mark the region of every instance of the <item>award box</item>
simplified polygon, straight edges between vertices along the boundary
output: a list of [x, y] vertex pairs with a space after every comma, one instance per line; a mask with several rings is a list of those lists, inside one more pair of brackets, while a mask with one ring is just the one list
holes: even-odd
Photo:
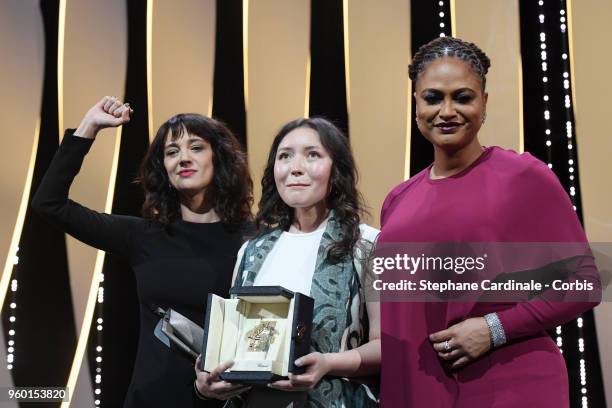
[[225, 361], [234, 361], [234, 365], [219, 376], [226, 381], [247, 384], [264, 385], [277, 380], [288, 378], [288, 373], [299, 374], [305, 370], [295, 365], [294, 361], [310, 352], [310, 339], [314, 301], [311, 297], [297, 292], [292, 292], [280, 286], [236, 286], [229, 291], [233, 298], [227, 299], [209, 293], [205, 321], [200, 369], [209, 372]]

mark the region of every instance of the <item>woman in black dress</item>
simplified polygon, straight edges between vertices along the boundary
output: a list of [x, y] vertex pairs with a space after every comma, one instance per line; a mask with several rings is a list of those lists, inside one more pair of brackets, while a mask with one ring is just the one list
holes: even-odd
[[[136, 278], [140, 311], [140, 331], [137, 354], [131, 383], [125, 401], [125, 407], [217, 407], [220, 401], [201, 401], [195, 393], [193, 363], [169, 349], [153, 335], [158, 318], [150, 311], [151, 305], [171, 307], [195, 322], [203, 322], [207, 292], [227, 296], [237, 252], [251, 221], [252, 185], [244, 153], [238, 141], [224, 125], [210, 118], [196, 114], [180, 114], [171, 118], [160, 127], [142, 163], [138, 179], [144, 190], [143, 218], [99, 213], [84, 207], [68, 199], [69, 188], [99, 130], [108, 127], [116, 127], [129, 122], [132, 110], [115, 97], [104, 97], [86, 113], [78, 129], [68, 130], [32, 202], [33, 209], [63, 230], [86, 244], [123, 257], [131, 264]], [[243, 391], [241, 386], [228, 390], [229, 395]]]

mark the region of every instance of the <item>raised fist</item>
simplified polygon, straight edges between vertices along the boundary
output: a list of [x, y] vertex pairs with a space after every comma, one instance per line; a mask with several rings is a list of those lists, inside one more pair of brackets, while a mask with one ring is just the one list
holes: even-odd
[[125, 104], [117, 98], [112, 96], [105, 96], [90, 109], [83, 118], [79, 127], [75, 133], [75, 135], [88, 138], [94, 138], [99, 130], [109, 127], [117, 127], [129, 122], [133, 111], [129, 106], [129, 104]]

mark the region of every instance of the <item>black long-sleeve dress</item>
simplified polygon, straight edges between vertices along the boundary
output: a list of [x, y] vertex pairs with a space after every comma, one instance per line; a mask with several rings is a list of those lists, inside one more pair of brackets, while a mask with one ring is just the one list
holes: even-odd
[[193, 384], [195, 376], [193, 363], [169, 349], [153, 335], [158, 318], [150, 311], [150, 305], [171, 307], [200, 325], [203, 321], [208, 292], [227, 297], [237, 252], [241, 245], [244, 229], [230, 231], [221, 223], [194, 223], [178, 220], [164, 228], [144, 218], [98, 213], [68, 199], [69, 188], [92, 144], [92, 140], [75, 136], [67, 132], [32, 202], [34, 210], [77, 239], [89, 245], [126, 258], [132, 267], [136, 278], [140, 312], [140, 331], [137, 354], [132, 378], [125, 401], [125, 407], [221, 407], [221, 401], [201, 401], [194, 395]]

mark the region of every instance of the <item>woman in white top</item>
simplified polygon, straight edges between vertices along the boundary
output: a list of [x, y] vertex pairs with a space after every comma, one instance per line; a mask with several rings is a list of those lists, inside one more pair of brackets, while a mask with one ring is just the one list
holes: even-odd
[[[372, 254], [378, 230], [360, 223], [363, 204], [357, 188], [357, 172], [347, 137], [330, 122], [321, 118], [295, 119], [283, 127], [273, 141], [262, 181], [262, 196], [256, 221], [260, 234], [241, 247], [235, 270], [235, 284], [239, 286], [266, 285], [279, 285], [294, 291], [308, 294], [315, 299], [311, 345], [313, 352], [299, 359], [296, 364], [305, 368], [305, 374], [290, 375], [288, 380], [272, 382], [268, 388], [255, 388], [243, 395], [248, 407], [264, 406], [268, 408], [293, 406], [326, 407], [359, 407], [378, 406], [369, 387], [349, 379], [379, 374], [380, 367], [379, 303], [364, 301], [365, 264]], [[220, 381], [217, 375], [232, 365], [228, 361], [209, 373], [197, 371], [196, 389], [206, 398], [228, 399], [245, 391], [244, 387]]]

